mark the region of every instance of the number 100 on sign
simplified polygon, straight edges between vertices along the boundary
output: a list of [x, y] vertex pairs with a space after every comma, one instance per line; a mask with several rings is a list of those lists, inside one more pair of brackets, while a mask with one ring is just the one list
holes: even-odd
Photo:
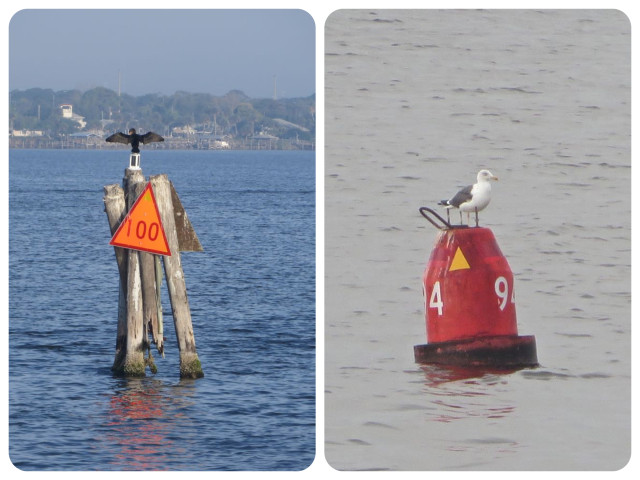
[[138, 198], [112, 238], [110, 244], [115, 246], [144, 251], [169, 256], [171, 255], [153, 191], [149, 183], [146, 188]]
[[[159, 224], [153, 221], [147, 229], [147, 223], [143, 220], [138, 220], [135, 229], [135, 235], [141, 244], [146, 241], [154, 242], [157, 238], [159, 234], [160, 228]], [[131, 237], [131, 233], [133, 220], [130, 217], [127, 221], [127, 237]]]

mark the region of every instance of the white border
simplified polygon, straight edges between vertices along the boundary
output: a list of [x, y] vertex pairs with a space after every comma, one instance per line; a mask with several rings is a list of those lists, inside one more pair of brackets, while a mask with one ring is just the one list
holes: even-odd
[[[338, 2], [333, 0], [273, 1], [266, 3], [238, 0], [230, 4], [225, 2], [185, 1], [180, 3], [148, 0], [99, 2], [89, 5], [85, 2], [64, 0], [53, 3], [41, 0], [21, 2], [4, 2], [3, 9], [5, 30], [2, 39], [2, 50], [7, 56], [4, 65], [8, 67], [8, 28], [11, 17], [22, 8], [158, 8], [249, 9], [254, 8], [303, 9], [314, 18], [316, 31], [316, 123], [317, 127], [316, 136], [316, 306], [317, 369], [316, 386], [316, 459], [309, 468], [301, 472], [221, 472], [187, 473], [202, 478], [229, 476], [240, 478], [321, 478], [347, 476], [351, 478], [368, 478], [381, 475], [424, 480], [426, 476], [432, 477], [473, 476], [511, 478], [515, 475], [519, 478], [545, 475], [546, 472], [369, 472], [338, 472], [329, 466], [324, 457], [324, 120], [324, 26], [329, 14], [340, 9], [409, 9], [414, 8], [465, 9], [470, 8], [567, 9], [619, 9], [629, 17], [632, 27], [632, 65], [635, 66], [638, 48], [634, 28], [637, 20], [636, 9], [632, 1], [553, 1], [521, 2], [491, 1], [479, 2], [451, 0], [447, 2], [439, 1], [347, 1]], [[6, 335], [1, 360], [3, 403], [3, 434], [0, 441], [0, 450], [4, 455], [2, 472], [5, 479], [58, 475], [62, 478], [87, 478], [87, 472], [44, 473], [19, 471], [11, 464], [8, 454], [8, 427], [8, 339]], [[0, 229], [0, 262], [4, 274], [1, 278], [3, 311], [3, 333], [8, 333], [8, 192], [8, 144], [1, 152], [6, 175], [0, 175], [1, 182], [0, 212], [5, 228]], [[637, 470], [634, 454], [626, 468], [616, 472], [559, 472], [564, 478], [568, 475], [582, 478], [629, 477]], [[1, 96], [3, 109], [2, 123], [8, 133], [8, 73], [1, 78], [5, 94]], [[142, 475], [151, 477], [184, 475], [186, 472], [176, 473], [162, 472], [144, 473], [136, 472], [128, 473], [118, 472], [118, 475]], [[637, 412], [633, 409], [632, 447], [638, 445], [637, 426]], [[97, 472], [90, 475], [110, 479], [114, 472]], [[633, 347], [637, 344], [637, 327], [633, 332]], [[635, 354], [632, 371], [636, 373], [638, 364]], [[636, 169], [632, 167], [632, 176], [635, 181]], [[637, 195], [633, 195], [633, 207], [635, 207]], [[634, 87], [636, 75], [632, 75]], [[632, 318], [635, 310], [632, 302]], [[633, 135], [632, 146], [636, 143]]]

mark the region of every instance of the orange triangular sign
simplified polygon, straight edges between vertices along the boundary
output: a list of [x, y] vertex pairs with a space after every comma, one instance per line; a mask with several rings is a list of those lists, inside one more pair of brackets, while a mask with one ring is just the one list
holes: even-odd
[[449, 271], [459, 270], [464, 269], [470, 269], [470, 266], [459, 246], [454, 255]]
[[150, 182], [127, 214], [110, 241], [110, 245], [126, 248], [144, 251], [156, 254], [170, 256], [171, 254], [168, 244], [151, 184]]

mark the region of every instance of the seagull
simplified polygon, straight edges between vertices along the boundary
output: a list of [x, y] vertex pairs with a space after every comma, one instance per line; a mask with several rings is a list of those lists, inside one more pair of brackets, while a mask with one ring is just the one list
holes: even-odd
[[157, 134], [152, 132], [148, 132], [142, 135], [136, 133], [135, 128], [129, 129], [129, 134], [118, 132], [106, 138], [106, 142], [111, 142], [127, 144], [132, 144], [132, 153], [139, 153], [139, 143], [147, 144], [153, 142], [160, 142], [164, 141], [164, 138]]
[[449, 217], [449, 209], [456, 208], [460, 211], [461, 224], [462, 222], [462, 212], [467, 212], [467, 225], [469, 222], [469, 213], [475, 211], [476, 217], [476, 228], [478, 225], [478, 212], [487, 207], [491, 199], [491, 187], [490, 180], [499, 180], [488, 170], [482, 169], [477, 175], [477, 183], [465, 187], [449, 200], [442, 200], [437, 204], [445, 206]]

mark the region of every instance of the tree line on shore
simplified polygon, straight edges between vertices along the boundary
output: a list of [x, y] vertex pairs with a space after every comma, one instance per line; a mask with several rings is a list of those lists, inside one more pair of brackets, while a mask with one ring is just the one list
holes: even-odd
[[[222, 96], [200, 93], [177, 92], [172, 95], [148, 94], [137, 97], [98, 87], [86, 91], [72, 90], [56, 91], [38, 88], [11, 91], [9, 104], [10, 130], [36, 131], [53, 138], [80, 132], [89, 132], [100, 134], [105, 132], [124, 131], [131, 127], [143, 131], [153, 131], [165, 136], [171, 136], [176, 132], [198, 131], [222, 137], [243, 138], [261, 134], [273, 136], [282, 139], [294, 139], [305, 142], [315, 143], [315, 95], [301, 98], [265, 99], [251, 99], [241, 91], [233, 90]], [[70, 118], [63, 116], [61, 105], [71, 105], [74, 117]]]

